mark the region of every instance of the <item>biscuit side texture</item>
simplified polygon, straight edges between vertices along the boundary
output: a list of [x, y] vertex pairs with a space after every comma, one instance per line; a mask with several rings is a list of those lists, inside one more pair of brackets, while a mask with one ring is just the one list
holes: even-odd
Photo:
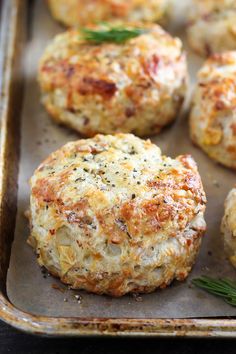
[[229, 168], [236, 169], [236, 80], [236, 51], [217, 54], [210, 57], [203, 66], [198, 75], [198, 82], [195, 90], [190, 117], [190, 131], [193, 142], [199, 146], [213, 159]]
[[204, 215], [206, 199], [196, 164], [190, 155], [179, 156], [175, 159], [163, 156], [159, 148], [148, 140], [142, 140], [130, 134], [118, 134], [114, 136], [97, 135], [93, 139], [81, 140], [69, 143], [49, 156], [37, 169], [31, 179], [30, 219], [31, 231], [29, 242], [36, 251], [39, 264], [45, 266], [50, 272], [75, 289], [84, 289], [93, 293], [120, 296], [130, 292], [150, 292], [159, 287], [166, 287], [174, 279], [185, 280], [195, 261], [205, 229]]
[[225, 204], [225, 209], [224, 216], [222, 220], [221, 230], [223, 234], [224, 246], [227, 256], [234, 267], [236, 267], [236, 188], [233, 188], [229, 193], [226, 199]]

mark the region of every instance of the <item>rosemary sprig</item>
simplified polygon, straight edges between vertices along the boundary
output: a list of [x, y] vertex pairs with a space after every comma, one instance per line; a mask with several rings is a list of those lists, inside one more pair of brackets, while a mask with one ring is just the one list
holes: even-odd
[[221, 297], [229, 304], [233, 306], [236, 306], [236, 283], [233, 282], [227, 279], [216, 279], [206, 276], [202, 276], [200, 277], [192, 280], [192, 283], [196, 286], [214, 295]]
[[142, 34], [147, 32], [147, 30], [136, 28], [131, 29], [120, 27], [105, 27], [107, 28], [96, 30], [94, 30], [86, 28], [81, 29], [81, 31], [85, 40], [90, 41], [96, 44], [99, 44], [105, 42], [111, 42], [115, 43], [120, 44], [128, 40], [136, 37]]

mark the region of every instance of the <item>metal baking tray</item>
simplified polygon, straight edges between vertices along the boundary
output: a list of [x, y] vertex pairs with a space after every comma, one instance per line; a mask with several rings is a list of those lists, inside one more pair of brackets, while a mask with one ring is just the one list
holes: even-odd
[[[9, 293], [9, 264], [14, 262], [16, 258], [14, 254], [21, 246], [17, 240], [19, 232], [27, 234], [26, 221], [19, 227], [19, 220], [25, 206], [25, 200], [21, 201], [23, 185], [18, 171], [22, 168], [21, 160], [25, 153], [27, 146], [27, 141], [21, 144], [21, 135], [25, 140], [25, 129], [29, 138], [35, 139], [37, 135], [37, 129], [46, 129], [41, 126], [26, 120], [25, 115], [33, 114], [34, 110], [25, 111], [26, 101], [31, 103], [31, 107], [37, 108], [39, 103], [32, 104], [31, 100], [39, 100], [36, 93], [32, 91], [32, 97], [25, 97], [26, 74], [36, 86], [34, 74], [25, 63], [25, 50], [34, 39], [32, 35], [32, 23], [37, 21], [37, 11], [32, 12], [35, 3], [45, 3], [40, 0], [3, 0], [1, 11], [0, 54], [0, 92], [1, 96], [0, 105], [1, 130], [0, 183], [0, 318], [15, 327], [24, 331], [37, 334], [55, 336], [89, 336], [93, 335], [122, 336], [160, 336], [217, 337], [236, 337], [236, 311], [226, 306], [225, 316], [218, 317], [206, 318], [172, 318], [176, 316], [145, 316], [142, 311], [136, 311], [137, 306], [133, 306], [133, 312], [126, 309], [125, 300], [113, 300], [122, 302], [121, 316], [117, 315], [118, 311], [111, 313], [105, 308], [105, 316], [92, 316], [90, 312], [85, 309], [80, 316], [54, 315], [50, 312], [50, 301], [41, 312], [33, 309], [33, 303], [22, 306], [16, 301], [12, 301], [13, 295]], [[43, 145], [47, 147], [43, 150], [41, 141], [36, 142], [35, 151], [28, 151], [28, 156], [32, 155], [28, 162], [32, 171], [39, 161], [33, 160], [38, 148], [45, 156], [49, 149], [53, 150], [68, 140], [75, 139], [76, 135], [66, 129], [55, 126], [50, 126], [50, 131], [55, 130], [56, 142], [48, 143], [42, 135]], [[215, 193], [217, 199], [218, 219], [222, 210], [222, 201], [234, 178], [234, 174], [218, 166], [217, 178], [222, 180], [225, 176], [225, 185], [221, 191], [211, 187], [211, 194]], [[172, 142], [172, 153], [183, 153], [177, 143], [182, 140], [179, 132], [175, 131], [175, 125], [155, 139], [155, 143], [159, 141], [163, 149]], [[198, 159], [204, 159], [200, 170], [209, 170], [213, 175], [217, 166], [206, 157], [201, 152], [193, 150]], [[138, 304], [140, 309], [147, 308], [147, 314], [152, 313], [155, 298], [148, 295], [147, 299], [151, 299]], [[204, 297], [200, 290], [199, 304], [206, 304], [210, 300], [217, 307], [221, 305], [220, 299]], [[101, 297], [95, 307], [109, 306], [109, 301]], [[55, 292], [61, 289], [58, 281], [46, 279], [45, 287], [56, 281]], [[201, 260], [204, 255], [200, 255], [200, 260], [194, 269], [195, 273], [200, 274], [202, 265]], [[232, 270], [225, 260], [216, 258], [217, 262], [225, 262], [226, 274], [231, 274]], [[212, 176], [205, 174], [204, 183], [209, 187]], [[211, 232], [215, 232], [218, 227], [218, 223], [210, 222]], [[14, 291], [24, 298], [20, 284]], [[181, 285], [174, 286], [170, 292], [181, 291]], [[32, 287], [26, 272], [25, 286]], [[47, 30], [41, 20], [40, 27], [45, 34]], [[218, 268], [214, 261], [208, 262], [212, 268]], [[206, 249], [212, 241], [210, 237], [205, 242]], [[36, 264], [33, 252], [29, 250], [31, 259]], [[38, 266], [36, 272], [32, 277], [38, 277], [40, 272]], [[177, 125], [178, 131], [182, 131], [181, 126]], [[27, 266], [25, 259], [21, 258], [22, 262]], [[26, 307], [30, 309], [32, 304], [32, 311], [26, 311]], [[187, 122], [177, 123], [185, 126]], [[17, 264], [16, 268], [20, 268], [22, 264]], [[216, 247], [220, 248], [217, 240]], [[42, 159], [39, 153], [38, 159]]]

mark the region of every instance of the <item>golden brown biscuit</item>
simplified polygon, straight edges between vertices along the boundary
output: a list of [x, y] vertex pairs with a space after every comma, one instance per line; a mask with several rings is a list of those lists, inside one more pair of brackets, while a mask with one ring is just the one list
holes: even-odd
[[190, 129], [192, 140], [206, 152], [210, 157], [224, 165], [236, 170], [236, 52], [227, 52], [222, 54], [216, 54], [208, 59], [199, 72], [197, 85], [193, 99], [193, 104], [190, 119]]
[[89, 23], [97, 23], [103, 21], [119, 20], [130, 21], [136, 21], [155, 22], [161, 19], [165, 16], [167, 7], [169, 0], [147, 0], [149, 1], [141, 0], [98, 0], [48, 0], [49, 7], [54, 18], [67, 26], [77, 26], [86, 25]]
[[[186, 89], [187, 72], [185, 55], [182, 49], [182, 44], [179, 39], [173, 38], [157, 25], [139, 25], [126, 25], [130, 29], [143, 28], [146, 32], [121, 44], [110, 43], [94, 44], [83, 39], [80, 32], [73, 30], [57, 36], [47, 48], [40, 62], [39, 73], [39, 81], [42, 93], [42, 101], [47, 110], [56, 121], [66, 124], [85, 136], [92, 136], [98, 133], [108, 134], [117, 132], [132, 133], [142, 136], [158, 133], [162, 128], [174, 120], [182, 105]], [[101, 26], [96, 26], [95, 29], [101, 29]]]
[[225, 204], [225, 212], [222, 221], [221, 229], [223, 234], [225, 251], [230, 261], [235, 268], [236, 266], [236, 188], [233, 188], [229, 193], [226, 199]]
[[195, 0], [190, 13], [189, 21], [187, 29], [188, 39], [190, 46], [198, 53], [204, 56], [208, 56], [213, 53], [222, 52], [236, 49], [236, 0]]
[[144, 141], [130, 134], [118, 134], [113, 136], [96, 135], [93, 139], [81, 140], [69, 143], [49, 156], [38, 168], [31, 179], [31, 200], [30, 205], [31, 233], [29, 241], [37, 253], [39, 263], [64, 282], [77, 289], [84, 289], [91, 292], [119, 296], [129, 292], [150, 292], [159, 287], [165, 287], [174, 279], [182, 280], [186, 278], [194, 263], [205, 228], [204, 214], [205, 208], [205, 195], [195, 162], [188, 154], [174, 159], [162, 156], [159, 148], [148, 140]]

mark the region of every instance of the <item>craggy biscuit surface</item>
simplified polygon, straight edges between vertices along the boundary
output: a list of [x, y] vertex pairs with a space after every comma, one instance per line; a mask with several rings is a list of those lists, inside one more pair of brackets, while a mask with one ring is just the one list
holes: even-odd
[[228, 257], [233, 266], [236, 267], [236, 188], [233, 188], [229, 193], [226, 199], [225, 204], [225, 212], [222, 221], [221, 229], [223, 234], [225, 250]]
[[236, 49], [236, 0], [194, 0], [191, 9], [187, 28], [188, 40], [191, 47], [200, 55], [207, 56], [214, 53], [223, 52], [227, 50], [232, 50]]
[[30, 221], [31, 231], [29, 242], [37, 253], [39, 264], [45, 266], [51, 273], [76, 289], [82, 289], [99, 294], [108, 294], [119, 297], [129, 292], [150, 292], [159, 287], [166, 287], [173, 279], [184, 280], [193, 266], [205, 228], [204, 214], [206, 198], [195, 162], [189, 155], [182, 156], [172, 159], [161, 155], [160, 149], [149, 141], [142, 140], [130, 134], [118, 134], [113, 136], [98, 135], [91, 139], [70, 142], [49, 156], [38, 168], [31, 179]]
[[130, 21], [140, 21], [155, 22], [162, 19], [166, 15], [166, 11], [168, 6], [169, 0], [115, 0], [48, 0], [49, 7], [54, 18], [67, 26], [77, 26], [86, 25], [89, 23], [97, 23], [103, 21], [119, 20]]
[[[127, 133], [133, 133], [140, 136], [152, 135], [157, 133], [176, 118], [181, 107], [186, 92], [187, 70], [186, 59], [182, 49], [182, 44], [180, 40], [172, 37], [157, 25], [129, 24], [128, 29], [143, 28], [146, 32], [121, 44], [109, 43], [103, 43], [99, 45], [84, 40], [80, 32], [76, 30], [72, 30], [57, 36], [47, 48], [40, 62], [39, 71], [39, 79], [42, 95], [42, 102], [51, 116], [59, 123], [66, 124], [88, 138], [98, 133], [108, 134], [120, 132]], [[95, 30], [103, 27], [94, 26]]]
[[192, 140], [199, 146], [213, 159], [229, 168], [236, 169], [236, 51], [213, 55], [209, 58], [198, 73], [198, 81], [193, 100], [193, 104], [190, 119], [190, 128]]

